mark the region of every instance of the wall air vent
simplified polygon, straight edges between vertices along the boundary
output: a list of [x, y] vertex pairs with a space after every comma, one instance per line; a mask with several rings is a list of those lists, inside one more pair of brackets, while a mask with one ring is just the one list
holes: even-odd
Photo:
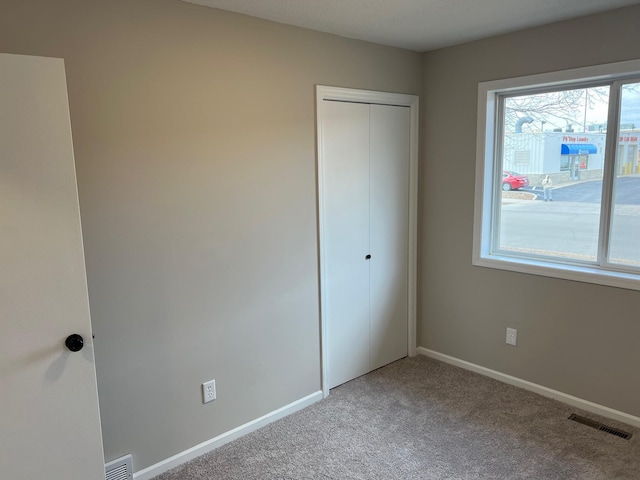
[[130, 454], [110, 462], [105, 465], [105, 476], [106, 480], [133, 480], [132, 461], [132, 457]]
[[596, 429], [619, 437], [628, 440], [632, 437], [632, 434], [618, 429], [584, 417], [575, 414], [571, 414], [569, 419], [588, 426]]

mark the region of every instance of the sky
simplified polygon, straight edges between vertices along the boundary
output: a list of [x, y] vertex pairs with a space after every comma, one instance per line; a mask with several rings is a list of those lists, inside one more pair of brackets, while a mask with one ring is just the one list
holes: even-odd
[[[529, 116], [535, 120], [531, 123], [523, 125], [523, 131], [539, 131], [542, 127], [545, 132], [560, 128], [564, 131], [570, 123], [575, 132], [584, 131], [584, 127], [596, 125], [606, 125], [608, 112], [608, 87], [588, 88], [589, 105], [585, 112], [585, 89], [570, 90], [565, 92], [554, 92], [510, 97], [506, 98], [505, 123], [506, 130], [511, 130], [518, 119]], [[629, 84], [629, 88], [623, 88], [621, 101], [622, 105], [620, 122], [624, 125], [632, 124], [635, 128], [640, 129], [640, 83]], [[567, 120], [568, 116], [573, 120]]]
[[[636, 91], [628, 91], [623, 93], [622, 98], [621, 120], [621, 124], [634, 124], [636, 128], [640, 128], [640, 92]], [[640, 84], [634, 84], [639, 86]]]
[[[621, 101], [621, 114], [620, 123], [624, 125], [627, 124], [634, 124], [635, 128], [640, 128], [640, 83], [632, 84], [632, 88], [627, 89], [623, 89]], [[608, 102], [597, 102], [592, 110], [587, 112], [587, 125], [591, 124], [604, 124], [607, 122], [608, 108]]]

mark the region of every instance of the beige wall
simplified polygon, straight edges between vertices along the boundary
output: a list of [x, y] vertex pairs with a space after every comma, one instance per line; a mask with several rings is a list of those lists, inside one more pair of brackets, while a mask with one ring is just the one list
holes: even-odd
[[[422, 138], [420, 267], [419, 344], [424, 347], [493, 369], [640, 417], [640, 385], [636, 380], [640, 363], [640, 292], [471, 266], [473, 222], [477, 93], [478, 82], [632, 59], [640, 57], [640, 6], [533, 29], [424, 54], [424, 95], [422, 99]], [[518, 328], [518, 348], [505, 345], [506, 326]]]
[[[134, 470], [141, 469], [303, 397], [320, 389], [315, 152], [315, 84], [322, 84], [416, 94], [421, 90], [421, 56], [417, 53], [355, 41], [169, 0], [3, 0], [0, 18], [0, 48], [1, 52], [62, 57], [66, 65], [96, 351], [96, 362], [106, 458], [110, 460], [130, 451], [134, 456]], [[202, 406], [199, 384], [213, 378], [217, 381], [218, 401]]]

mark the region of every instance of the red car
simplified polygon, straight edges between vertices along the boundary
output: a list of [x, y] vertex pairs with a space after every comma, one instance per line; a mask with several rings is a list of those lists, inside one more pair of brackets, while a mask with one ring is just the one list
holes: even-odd
[[511, 171], [503, 171], [502, 186], [502, 190], [505, 191], [515, 190], [525, 186], [529, 185], [529, 180], [527, 176], [520, 175], [519, 173]]

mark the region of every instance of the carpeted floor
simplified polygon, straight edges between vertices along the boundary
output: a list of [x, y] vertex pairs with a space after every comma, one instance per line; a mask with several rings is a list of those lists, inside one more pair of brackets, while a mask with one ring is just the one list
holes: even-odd
[[[640, 431], [629, 426], [593, 415], [552, 400], [422, 356], [401, 360], [334, 389], [328, 398], [162, 475], [156, 480], [213, 480], [400, 479], [482, 479], [591, 480], [640, 479]], [[566, 419], [572, 413], [576, 413], [633, 433], [633, 438], [626, 440]]]

